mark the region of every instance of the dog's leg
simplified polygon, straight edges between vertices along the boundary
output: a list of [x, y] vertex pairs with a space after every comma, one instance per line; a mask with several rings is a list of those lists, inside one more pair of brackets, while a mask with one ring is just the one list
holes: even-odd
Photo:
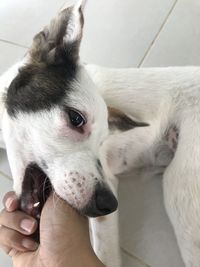
[[[97, 218], [94, 218], [90, 219], [90, 223], [92, 232], [92, 241], [94, 250], [99, 259], [104, 263], [106, 267], [121, 267], [121, 261], [119, 236], [118, 219], [118, 213], [117, 211], [109, 215]], [[118, 183], [117, 179], [113, 178], [112, 181], [112, 188], [115, 192], [116, 194]]]
[[188, 114], [184, 114], [184, 119], [181, 124], [180, 129], [178, 147], [175, 156], [173, 160], [166, 170], [164, 176], [164, 196], [166, 209], [175, 231], [182, 256], [183, 259], [187, 267], [200, 267], [200, 138], [200, 130], [199, 126], [200, 124], [199, 109], [197, 110], [193, 110]]
[[129, 171], [134, 168], [138, 168], [143, 167], [149, 165], [155, 165], [155, 153], [154, 148], [156, 143], [158, 139], [156, 128], [159, 127], [154, 124], [147, 127], [139, 127], [129, 131], [123, 133], [115, 134], [111, 135], [103, 144], [104, 154], [107, 155], [107, 161], [112, 173], [116, 175], [124, 172]]
[[[115, 108], [133, 117], [137, 121], [149, 123], [149, 121], [153, 120], [162, 115], [166, 118], [170, 109], [171, 100], [170, 99], [169, 88], [171, 89], [173, 85], [166, 82], [167, 81], [175, 80], [176, 75], [173, 70], [164, 71], [161, 69], [140, 69], [136, 68], [122, 69], [117, 69], [105, 68], [95, 65], [89, 65], [85, 65], [89, 75], [96, 85], [100, 94], [101, 94], [108, 106]], [[176, 79], [176, 84], [174, 81], [175, 88], [182, 85], [183, 82]]]

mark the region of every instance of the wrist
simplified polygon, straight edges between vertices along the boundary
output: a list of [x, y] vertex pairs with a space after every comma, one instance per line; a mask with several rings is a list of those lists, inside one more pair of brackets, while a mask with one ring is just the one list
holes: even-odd
[[93, 249], [92, 249], [89, 254], [85, 254], [82, 259], [83, 265], [80, 265], [80, 267], [82, 266], [87, 267], [105, 267], [105, 266], [99, 259], [94, 252]]
[[[68, 257], [64, 259], [63, 259], [62, 263], [58, 264], [56, 267], [77, 267], [106, 267], [98, 258], [94, 252], [92, 248], [88, 250], [77, 250], [78, 251], [79, 251], [76, 256], [74, 255], [71, 256], [70, 259]], [[81, 253], [79, 252], [81, 251]]]

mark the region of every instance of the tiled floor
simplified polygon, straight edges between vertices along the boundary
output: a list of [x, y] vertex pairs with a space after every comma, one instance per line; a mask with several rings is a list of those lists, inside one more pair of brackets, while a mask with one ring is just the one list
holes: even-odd
[[[84, 35], [81, 51], [81, 56], [84, 61], [116, 67], [127, 66], [157, 66], [180, 65], [200, 65], [200, 0], [128, 0], [124, 1], [118, 0], [89, 0], [85, 11], [86, 17]], [[120, 179], [120, 213], [121, 243], [123, 258], [123, 267], [184, 267], [179, 253], [173, 231], [164, 209], [162, 197], [162, 178], [152, 169], [133, 173]], [[40, 28], [48, 22], [65, 0], [28, 0], [0, 0], [0, 74], [8, 67], [25, 54], [26, 47], [30, 45], [32, 37]], [[11, 187], [10, 174], [5, 152], [0, 150], [0, 199]], [[1, 251], [0, 256], [0, 267], [11, 267], [10, 260]]]

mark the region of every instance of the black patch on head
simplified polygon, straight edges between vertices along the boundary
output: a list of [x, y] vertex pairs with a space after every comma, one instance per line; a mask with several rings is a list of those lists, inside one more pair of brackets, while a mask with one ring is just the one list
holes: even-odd
[[70, 84], [75, 78], [77, 66], [71, 63], [67, 64], [68, 63], [57, 65], [53, 65], [31, 64], [26, 66], [19, 70], [19, 74], [17, 76], [12, 82], [9, 88], [5, 97], [5, 103], [9, 116], [15, 116], [17, 112], [21, 111], [26, 112], [34, 112], [43, 110], [47, 109], [48, 110], [54, 106], [61, 103], [64, 97], [66, 96], [70, 89]]
[[[67, 91], [69, 90], [71, 81], [75, 78], [76, 70], [79, 63], [79, 52], [82, 35], [82, 30], [84, 22], [82, 10], [80, 5], [79, 12], [79, 21], [74, 18], [74, 7], [67, 8], [62, 11], [39, 33], [34, 38], [33, 43], [29, 51], [29, 64], [19, 70], [19, 73], [11, 84], [5, 97], [5, 102], [8, 114], [14, 117], [17, 111], [30, 112], [34, 112], [46, 109], [50, 109], [53, 105], [59, 104], [66, 95]], [[76, 23], [79, 28], [78, 32], [75, 31], [76, 27], [72, 26]], [[70, 36], [74, 34], [74, 37], [71, 41]]]

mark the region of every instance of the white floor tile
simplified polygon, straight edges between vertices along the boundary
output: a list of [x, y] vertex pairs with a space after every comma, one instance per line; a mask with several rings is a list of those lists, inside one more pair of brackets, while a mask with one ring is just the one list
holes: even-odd
[[34, 35], [40, 31], [55, 15], [60, 8], [67, 0], [47, 0], [49, 1], [41, 0], [36, 1], [34, 0], [25, 1], [27, 0], [0, 0], [0, 39], [3, 39], [21, 44], [22, 45], [29, 46], [32, 40]]
[[128, 0], [124, 1], [118, 0], [93, 0], [88, 2], [86, 8], [85, 28], [83, 37], [82, 50], [82, 59], [87, 62], [91, 62], [108, 66], [115, 66], [119, 67], [126, 66], [137, 66], [157, 32], [175, 0]]
[[122, 267], [146, 267], [145, 265], [141, 264], [132, 257], [131, 257], [124, 253], [122, 253]]
[[[0, 57], [0, 75], [16, 62], [23, 57], [26, 52], [27, 49], [13, 45], [6, 43], [0, 41], [0, 52], [1, 50]], [[1, 30], [1, 26], [0, 28]]]
[[7, 176], [11, 178], [12, 177], [9, 165], [7, 158], [7, 155], [5, 150], [1, 149], [0, 150], [0, 172], [4, 173]]
[[2, 251], [0, 249], [0, 267], [13, 267], [12, 263], [11, 258]]
[[[137, 66], [157, 32], [175, 0], [128, 0], [124, 1], [118, 0], [90, 0], [87, 4], [85, 12], [85, 19], [84, 40], [82, 44], [82, 59], [88, 62], [92, 62], [109, 66]], [[49, 0], [47, 6], [47, 1], [43, 0], [38, 1], [32, 0], [28, 1], [24, 0], [0, 0], [0, 38], [18, 43], [22, 45], [29, 46], [34, 34], [40, 31], [50, 20], [57, 12], [62, 4], [67, 0], [58, 0], [60, 1]]]
[[160, 176], [156, 175], [154, 170], [146, 170], [142, 172], [136, 171], [126, 177], [121, 177], [119, 194], [120, 216], [121, 238], [121, 246], [134, 255], [138, 257], [148, 264], [153, 267], [184, 267], [177, 245], [173, 231], [170, 223], [164, 209], [162, 191], [162, 179]]
[[159, 66], [182, 65], [200, 65], [200, 51], [199, 47], [200, 39], [200, 0], [182, 0], [177, 2], [177, 3], [163, 30], [161, 32], [156, 41], [145, 60], [142, 66]]

